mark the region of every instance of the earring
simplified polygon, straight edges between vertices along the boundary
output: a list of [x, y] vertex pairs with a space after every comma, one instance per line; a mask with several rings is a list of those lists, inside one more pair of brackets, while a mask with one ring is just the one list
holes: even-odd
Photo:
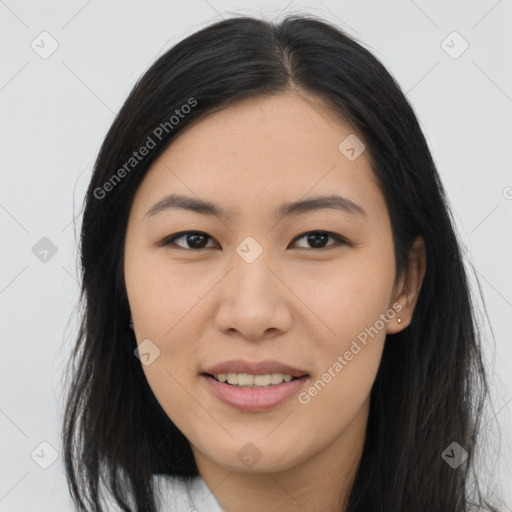
[[133, 330], [133, 327], [134, 323], [132, 319], [130, 319], [128, 323], [129, 323], [129, 327]]
[[397, 323], [401, 323], [402, 322], [402, 318], [400, 317], [397, 318]]

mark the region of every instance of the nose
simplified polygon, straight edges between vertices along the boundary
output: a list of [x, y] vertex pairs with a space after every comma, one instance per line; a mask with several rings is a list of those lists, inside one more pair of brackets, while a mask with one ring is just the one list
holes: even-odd
[[290, 302], [292, 294], [277, 270], [270, 268], [272, 264], [262, 257], [251, 263], [235, 258], [233, 267], [220, 282], [219, 305], [216, 311], [215, 318], [216, 327], [224, 333], [232, 336], [237, 332], [239, 337], [254, 341], [274, 338], [281, 335], [290, 329], [292, 321]]

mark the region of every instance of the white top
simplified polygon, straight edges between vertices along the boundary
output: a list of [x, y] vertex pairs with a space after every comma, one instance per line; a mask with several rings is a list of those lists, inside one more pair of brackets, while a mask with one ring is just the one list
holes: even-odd
[[164, 512], [225, 512], [219, 504], [201, 476], [197, 476], [187, 485], [176, 478], [168, 475], [154, 475], [155, 492], [159, 500], [160, 506], [159, 511]]

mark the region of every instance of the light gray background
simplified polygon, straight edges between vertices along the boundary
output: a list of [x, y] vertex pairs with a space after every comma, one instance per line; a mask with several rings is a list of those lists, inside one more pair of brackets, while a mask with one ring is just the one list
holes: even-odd
[[[495, 445], [501, 429], [500, 461], [495, 466], [492, 452], [486, 465], [495, 473], [484, 478], [483, 484], [504, 497], [510, 512], [512, 501], [512, 341], [511, 337], [512, 295], [511, 258], [512, 182], [510, 143], [512, 139], [512, 0], [451, 1], [401, 0], [392, 2], [327, 0], [320, 2], [193, 0], [182, 2], [149, 1], [65, 1], [0, 0], [1, 52], [0, 82], [2, 179], [0, 198], [1, 253], [0, 280], [1, 331], [0, 406], [0, 511], [71, 511], [60, 455], [46, 470], [38, 464], [51, 463], [52, 449], [44, 441], [58, 450], [62, 412], [62, 372], [76, 333], [77, 319], [71, 316], [78, 297], [77, 246], [82, 201], [102, 139], [134, 83], [150, 64], [173, 44], [207, 24], [233, 14], [263, 15], [271, 19], [289, 12], [309, 12], [330, 20], [365, 43], [399, 81], [418, 115], [447, 191], [460, 236], [479, 278], [496, 344], [487, 322], [484, 326], [493, 398], [484, 429], [487, 440]], [[31, 250], [43, 236], [55, 243], [58, 252], [43, 263]], [[39, 35], [46, 30], [59, 46], [47, 59], [39, 54], [52, 48], [50, 37]], [[470, 47], [459, 55], [466, 40]], [[464, 40], [450, 34], [456, 30]]]

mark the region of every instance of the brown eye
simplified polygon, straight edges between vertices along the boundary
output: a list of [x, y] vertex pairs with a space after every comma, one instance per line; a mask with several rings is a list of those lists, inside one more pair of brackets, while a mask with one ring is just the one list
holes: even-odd
[[[188, 231], [175, 234], [168, 237], [158, 244], [160, 246], [174, 246], [174, 248], [189, 250], [199, 250], [214, 247], [212, 246], [206, 246], [208, 239], [214, 240], [207, 233], [196, 231]], [[320, 251], [321, 250], [341, 245], [345, 245], [349, 244], [346, 240], [337, 234], [325, 231], [309, 231], [295, 238], [293, 242], [302, 239], [306, 240], [310, 247], [298, 247], [301, 248]], [[329, 238], [333, 239], [335, 242], [327, 245]], [[180, 244], [175, 242], [181, 240]]]
[[[303, 238], [305, 238], [307, 243], [310, 244], [312, 249], [322, 249], [343, 244], [346, 244], [346, 242], [343, 238], [336, 234], [324, 231], [312, 231], [303, 234], [296, 238], [294, 242]], [[325, 245], [329, 238], [336, 240], [333, 244]], [[303, 247], [307, 249], [309, 247]]]
[[[168, 238], [163, 241], [162, 245], [166, 246], [170, 245], [174, 245], [180, 248], [185, 249], [202, 249], [206, 247], [207, 239], [212, 238], [204, 232], [194, 231], [187, 232], [179, 233]], [[186, 245], [176, 244], [175, 241], [182, 239]]]

